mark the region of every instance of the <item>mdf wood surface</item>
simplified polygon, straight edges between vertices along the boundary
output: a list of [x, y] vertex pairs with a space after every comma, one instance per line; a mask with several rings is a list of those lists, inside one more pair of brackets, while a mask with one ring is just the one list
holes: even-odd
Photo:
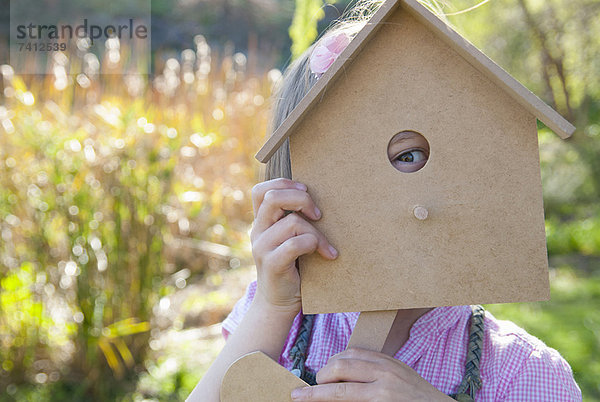
[[467, 60], [520, 104], [563, 139], [569, 138], [576, 129], [573, 125], [521, 84], [474, 46], [454, 31], [416, 0], [402, 0], [404, 8], [420, 21], [430, 28], [443, 41]]
[[297, 388], [308, 386], [308, 384], [297, 377], [262, 352], [254, 352], [240, 358], [231, 365], [223, 379], [220, 395], [221, 402], [282, 402], [291, 401], [291, 391]]
[[396, 310], [389, 310], [387, 311], [369, 311], [361, 312], [351, 335], [347, 348], [360, 348], [378, 352], [381, 352], [383, 348], [398, 311]]
[[267, 140], [255, 157], [261, 162], [266, 163], [276, 150], [294, 130], [300, 121], [321, 97], [324, 89], [336, 79], [345, 70], [347, 63], [352, 61], [356, 55], [384, 23], [388, 23], [387, 18], [401, 3], [403, 8], [425, 25], [439, 38], [515, 100], [563, 139], [570, 137], [575, 130], [574, 126], [496, 64], [478, 49], [457, 33], [416, 0], [386, 0], [372, 17], [367, 24], [357, 35], [285, 120]]
[[285, 120], [267, 140], [256, 156], [259, 161], [266, 163], [294, 129], [306, 112], [314, 104], [318, 102], [321, 97], [322, 90], [329, 84], [330, 80], [335, 80], [344, 67], [346, 60], [351, 59], [355, 53], [359, 51], [368, 42], [367, 39], [371, 37], [382, 25], [390, 13], [400, 6], [400, 2], [387, 0], [383, 3], [369, 20], [368, 24], [353, 39], [340, 55], [315, 84]]
[[[374, 36], [297, 127], [290, 137], [293, 177], [308, 185], [309, 192], [323, 212], [323, 218], [315, 224], [341, 253], [335, 261], [326, 261], [316, 254], [300, 258], [303, 311], [307, 313], [384, 310], [466, 304], [543, 300], [549, 297], [546, 249], [536, 123], [536, 118], [400, 7]], [[387, 144], [393, 135], [404, 130], [418, 131], [430, 142], [431, 154], [423, 170], [408, 174], [395, 170], [387, 159]], [[423, 222], [415, 218], [412, 211], [417, 204], [428, 209], [429, 215]]]

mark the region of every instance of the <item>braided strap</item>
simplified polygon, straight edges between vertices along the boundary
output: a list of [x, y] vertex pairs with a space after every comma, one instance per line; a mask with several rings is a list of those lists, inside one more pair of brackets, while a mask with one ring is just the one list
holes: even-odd
[[310, 385], [316, 385], [316, 374], [308, 370], [305, 365], [308, 352], [308, 348], [314, 322], [315, 315], [303, 315], [303, 319], [295, 342], [290, 352], [290, 356], [293, 361], [293, 364], [291, 372], [298, 377]]
[[484, 330], [484, 322], [485, 310], [481, 305], [472, 306], [472, 310], [467, 357], [465, 365], [465, 374], [456, 394], [450, 396], [456, 400], [465, 402], [474, 401], [475, 392], [482, 387], [482, 382], [480, 376], [480, 362], [483, 344]]

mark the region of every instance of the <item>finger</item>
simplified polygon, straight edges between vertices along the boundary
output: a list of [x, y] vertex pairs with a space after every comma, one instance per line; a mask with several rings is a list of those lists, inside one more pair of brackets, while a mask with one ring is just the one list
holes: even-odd
[[296, 270], [294, 262], [299, 256], [312, 253], [317, 249], [318, 242], [315, 236], [310, 233], [306, 233], [291, 238], [287, 240], [264, 259], [266, 266], [281, 267], [282, 272], [288, 269], [292, 269]]
[[255, 222], [254, 233], [259, 235], [285, 215], [285, 211], [292, 211], [301, 212], [306, 216], [311, 219], [317, 220], [321, 217], [321, 213], [316, 206], [309, 194], [304, 191], [293, 189], [284, 189], [282, 190], [269, 190], [265, 195], [262, 204], [258, 210]]
[[372, 393], [371, 384], [359, 383], [337, 383], [333, 384], [318, 385], [309, 387], [299, 388], [292, 391], [292, 401], [336, 401], [340, 400], [351, 401], [366, 401], [370, 400]]
[[256, 184], [252, 189], [252, 197], [254, 213], [255, 217], [260, 206], [263, 201], [265, 195], [269, 190], [276, 189], [297, 189], [302, 191], [306, 191], [307, 189], [305, 185], [285, 178], [279, 178]]
[[[284, 244], [288, 240], [300, 235], [307, 234], [311, 234], [316, 240], [316, 249], [325, 259], [332, 259], [336, 258], [338, 254], [337, 250], [333, 247], [322, 233], [298, 214], [292, 213], [281, 219], [266, 230], [257, 241], [257, 247], [265, 247], [268, 249], [274, 249]], [[291, 252], [295, 253], [293, 249], [288, 249], [289, 246], [294, 246], [293, 242], [283, 247], [280, 251], [286, 253]], [[313, 248], [310, 252], [316, 251]], [[263, 242], [269, 242], [264, 245]]]
[[385, 367], [380, 363], [370, 361], [346, 358], [340, 358], [326, 364], [317, 374], [316, 380], [318, 384], [323, 384], [341, 382], [356, 382], [365, 383], [372, 382], [378, 379]]

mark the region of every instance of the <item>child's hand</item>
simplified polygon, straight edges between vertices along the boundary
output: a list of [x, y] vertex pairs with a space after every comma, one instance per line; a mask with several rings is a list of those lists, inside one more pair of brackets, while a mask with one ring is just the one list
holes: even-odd
[[292, 401], [329, 401], [333, 400], [354, 401], [452, 401], [452, 399], [435, 388], [412, 369], [400, 361], [384, 354], [356, 348], [351, 348], [330, 358], [328, 362], [317, 374], [317, 381], [319, 385], [297, 389], [292, 394]]
[[[251, 234], [252, 250], [257, 269], [257, 292], [254, 300], [280, 310], [298, 313], [301, 305], [300, 280], [295, 261], [299, 256], [317, 251], [326, 259], [336, 259], [337, 252], [322, 234], [313, 227], [304, 217], [314, 220], [320, 219], [321, 214], [308, 193], [305, 185], [286, 179], [276, 179], [254, 185], [252, 192], [255, 219]], [[287, 215], [285, 211], [297, 211]]]

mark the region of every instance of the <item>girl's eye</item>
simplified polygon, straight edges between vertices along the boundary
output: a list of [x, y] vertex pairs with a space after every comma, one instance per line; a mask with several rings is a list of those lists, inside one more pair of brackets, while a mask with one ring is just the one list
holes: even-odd
[[426, 154], [422, 151], [418, 150], [410, 150], [412, 151], [405, 152], [396, 157], [396, 161], [404, 163], [413, 163], [420, 162], [427, 159], [427, 158]]
[[405, 130], [394, 135], [388, 144], [387, 153], [388, 160], [395, 169], [404, 173], [412, 173], [418, 171], [424, 167], [430, 156], [430, 147], [428, 141], [420, 133], [409, 130]]

